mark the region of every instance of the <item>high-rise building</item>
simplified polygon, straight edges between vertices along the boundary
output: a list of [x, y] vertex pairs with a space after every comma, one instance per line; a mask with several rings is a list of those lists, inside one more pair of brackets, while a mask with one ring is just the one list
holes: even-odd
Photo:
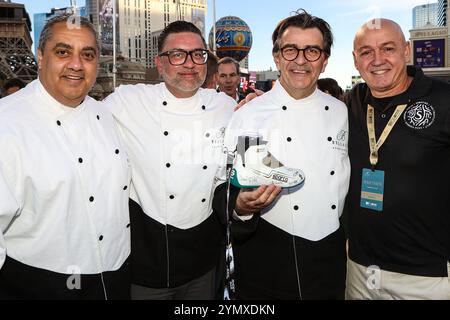
[[[35, 13], [33, 16], [34, 40], [34, 51], [36, 55], [37, 53], [38, 41], [44, 26], [48, 20], [56, 16], [67, 14], [74, 14], [74, 7], [67, 7], [65, 8], [52, 8], [50, 12], [46, 13]], [[77, 10], [77, 15], [86, 17], [86, 7], [79, 7], [75, 9]]]
[[247, 55], [244, 59], [239, 62], [241, 71], [245, 72], [246, 73], [250, 72], [249, 71], [249, 56]]
[[447, 0], [438, 0], [438, 26], [446, 26], [447, 24], [447, 8], [449, 5], [449, 1]]
[[[450, 9], [448, 1], [439, 1], [438, 6], [439, 17], [438, 21], [443, 25], [432, 27], [417, 28], [410, 30], [410, 36], [409, 40], [411, 44], [411, 59], [410, 63], [422, 68], [425, 74], [432, 77], [438, 78], [446, 82], [450, 82], [450, 49], [449, 45], [450, 41], [450, 26], [446, 20], [446, 17], [450, 15]], [[445, 16], [443, 14], [441, 9], [445, 9]]]
[[[109, 45], [112, 49], [112, 1], [116, 1], [116, 11], [117, 15], [116, 28], [116, 45], [117, 53], [133, 61], [139, 62], [148, 67], [154, 67], [154, 58], [157, 53], [155, 46], [155, 36], [170, 23], [177, 20], [183, 20], [193, 22], [205, 35], [205, 20], [207, 5], [205, 0], [86, 0], [87, 13], [91, 20], [98, 29], [100, 36], [102, 47]], [[107, 50], [102, 50], [103, 55], [109, 55], [112, 53]]]
[[148, 47], [148, 52], [150, 59], [150, 60], [147, 65], [151, 67], [155, 67], [155, 64], [154, 59], [158, 53], [158, 39], [162, 31], [162, 29], [154, 31], [151, 34], [150, 40], [150, 44]]
[[430, 27], [437, 26], [438, 8], [438, 2], [420, 5], [413, 8], [413, 29], [426, 27]]

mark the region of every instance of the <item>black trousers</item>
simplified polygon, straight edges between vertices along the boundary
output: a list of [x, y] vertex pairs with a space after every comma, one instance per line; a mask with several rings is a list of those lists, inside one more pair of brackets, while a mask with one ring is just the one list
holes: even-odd
[[[5, 262], [0, 271], [0, 299], [5, 300], [21, 299], [22, 300], [45, 300], [49, 299], [86, 300], [90, 299], [94, 300], [117, 299], [126, 300], [130, 299], [130, 279], [129, 264], [127, 260], [118, 270], [105, 272], [101, 274], [77, 275], [71, 275], [58, 273], [26, 265], [7, 256]], [[79, 279], [75, 279], [78, 275]]]
[[275, 227], [261, 218], [255, 235], [247, 240], [240, 243], [235, 243], [234, 250], [237, 299], [254, 300], [269, 300], [273, 299], [290, 300], [316, 300], [343, 299], [345, 292], [346, 262], [345, 237], [342, 227], [320, 241], [311, 241], [298, 237], [293, 236]]

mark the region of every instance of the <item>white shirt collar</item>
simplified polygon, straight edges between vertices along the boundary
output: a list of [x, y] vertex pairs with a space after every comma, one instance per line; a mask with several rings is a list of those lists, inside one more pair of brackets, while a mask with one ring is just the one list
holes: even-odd
[[239, 93], [237, 89], [236, 88], [235, 95], [236, 95], [234, 99], [236, 102], [239, 102]]
[[61, 103], [51, 96], [42, 84], [39, 78], [38, 79], [29, 84], [33, 86], [36, 91], [37, 95], [42, 102], [42, 107], [46, 109], [48, 115], [54, 119], [63, 119], [68, 120], [76, 118], [80, 113], [82, 113], [86, 106], [86, 100], [90, 100], [89, 99], [88, 95], [84, 100], [79, 106], [75, 107], [70, 107], [65, 105]]
[[278, 102], [278, 104], [283, 104], [291, 102], [300, 102], [304, 103], [309, 102], [317, 98], [318, 94], [318, 91], [317, 86], [314, 91], [311, 95], [301, 99], [296, 99], [291, 96], [285, 89], [281, 84], [279, 80], [277, 80], [271, 91], [273, 92], [275, 100], [276, 98]]
[[178, 98], [173, 95], [168, 89], [165, 83], [162, 83], [162, 95], [163, 99], [168, 103], [164, 106], [164, 110], [180, 114], [191, 114], [194, 112], [198, 112], [202, 111], [201, 106], [199, 94], [199, 89], [193, 96], [186, 98]]

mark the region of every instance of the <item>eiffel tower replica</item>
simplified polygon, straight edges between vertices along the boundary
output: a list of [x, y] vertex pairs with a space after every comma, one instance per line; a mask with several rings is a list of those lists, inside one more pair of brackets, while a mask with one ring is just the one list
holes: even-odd
[[13, 3], [8, 0], [0, 0], [0, 79], [19, 78], [27, 83], [37, 78], [37, 65], [35, 57], [31, 51], [32, 41], [30, 34], [31, 28], [31, 20], [23, 4]]

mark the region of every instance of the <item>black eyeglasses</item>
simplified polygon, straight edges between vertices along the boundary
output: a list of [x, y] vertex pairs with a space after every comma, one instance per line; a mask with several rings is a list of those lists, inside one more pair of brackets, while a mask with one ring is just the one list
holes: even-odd
[[159, 54], [160, 57], [167, 56], [171, 65], [183, 65], [186, 61], [188, 56], [190, 56], [194, 64], [201, 65], [205, 64], [208, 58], [208, 54], [207, 50], [201, 49], [196, 49], [189, 51], [184, 50], [180, 49], [176, 49], [174, 50], [170, 50]]
[[[300, 49], [294, 46], [289, 45], [282, 48], [281, 49], [281, 54], [284, 59], [288, 61], [292, 61], [296, 59], [298, 56], [300, 52], [302, 52], [305, 59], [310, 62], [314, 62], [318, 60], [321, 56], [324, 51], [324, 50], [318, 47], [312, 46], [308, 46], [302, 49]], [[326, 52], [325, 55], [327, 55]]]

